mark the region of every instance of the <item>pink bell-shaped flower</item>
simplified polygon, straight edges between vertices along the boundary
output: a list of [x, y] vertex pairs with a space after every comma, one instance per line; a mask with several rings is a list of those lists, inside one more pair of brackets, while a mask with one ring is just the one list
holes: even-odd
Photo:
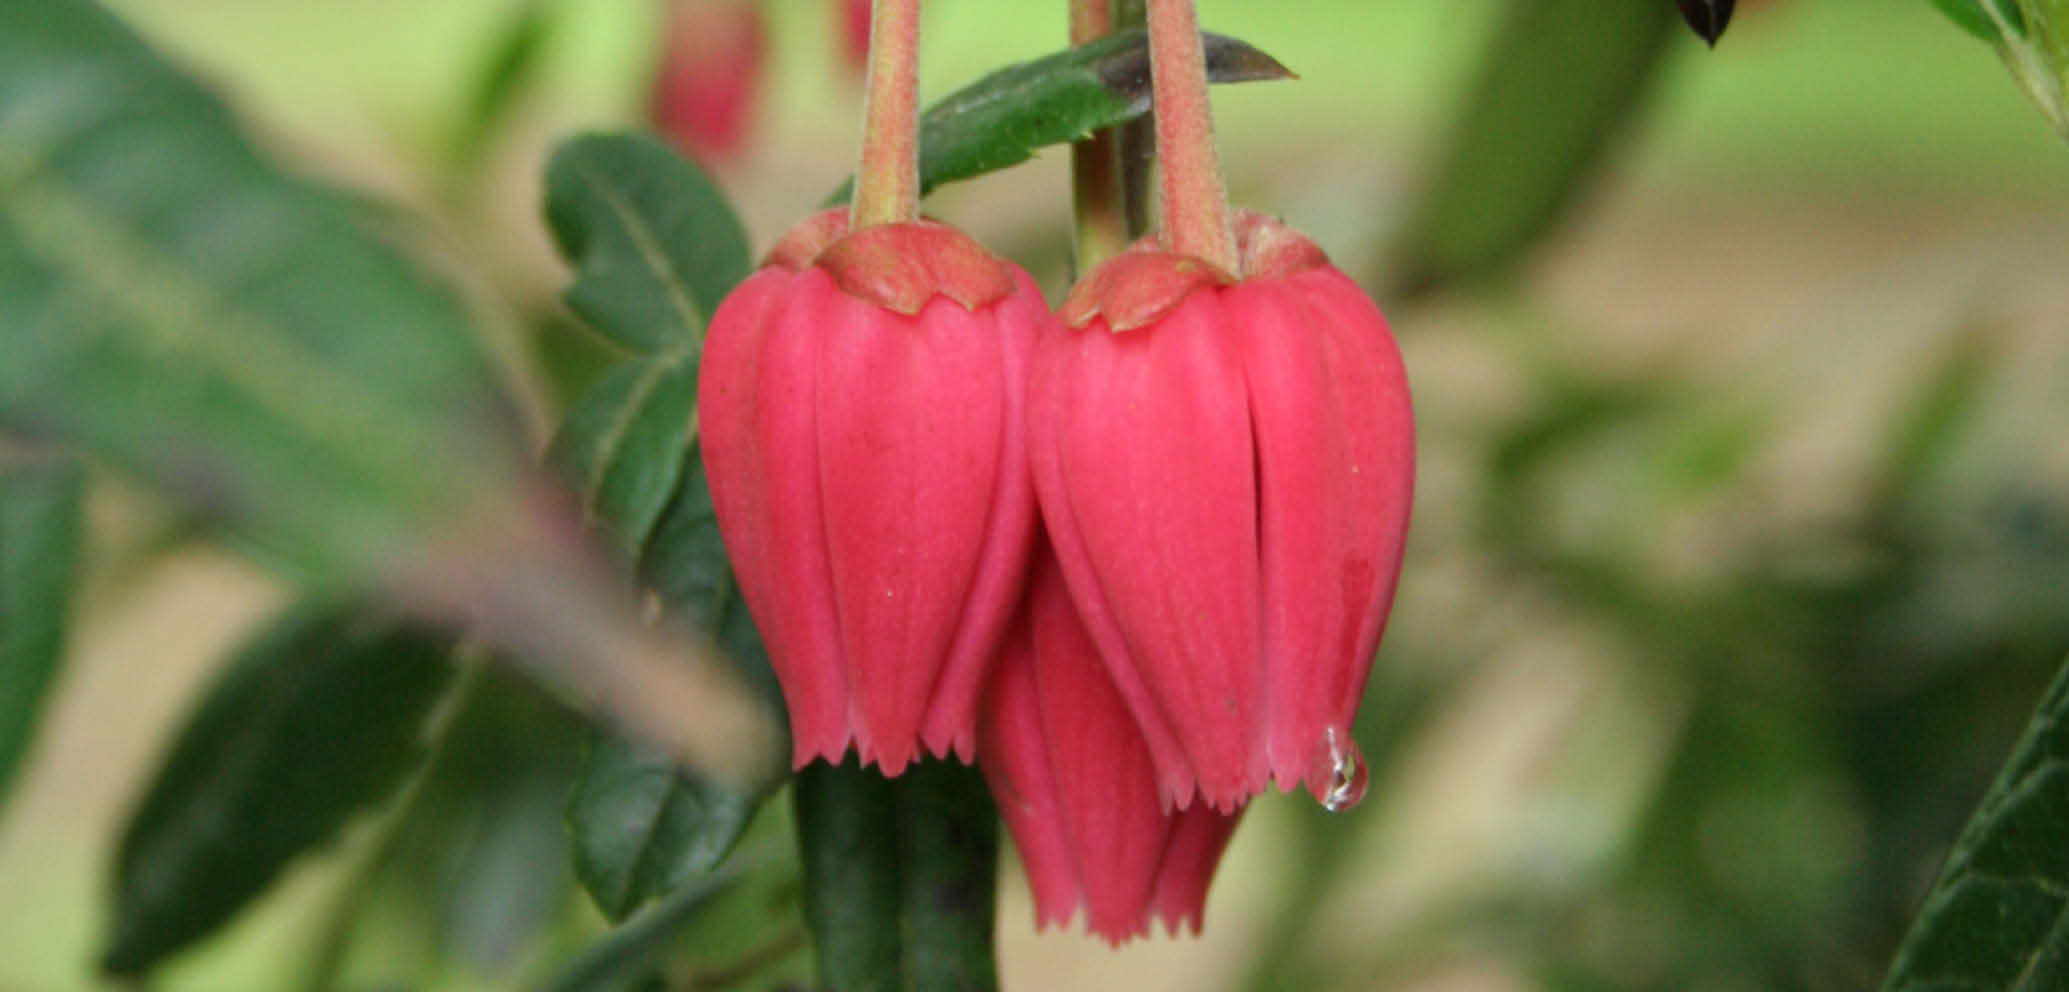
[[755, 0], [669, 0], [663, 51], [651, 83], [649, 113], [652, 124], [699, 164], [709, 168], [732, 161], [744, 151], [761, 89], [768, 47], [763, 11]]
[[846, 212], [834, 209], [801, 225], [721, 305], [708, 330], [699, 379], [700, 434], [718, 522], [748, 606], [762, 633], [789, 708], [797, 767], [821, 757], [837, 761], [850, 745], [887, 775], [897, 775], [920, 753], [974, 755], [974, 711], [986, 671], [1021, 595], [1037, 518], [1025, 450], [1025, 387], [1032, 336], [1049, 312], [1028, 275], [950, 227], [927, 221], [872, 226], [848, 235]]
[[1307, 239], [1264, 217], [1245, 213], [1237, 221], [1245, 279], [1145, 242], [1110, 260], [1082, 280], [1037, 345], [1031, 393], [1031, 456], [1044, 519], [1078, 611], [1154, 754], [1163, 801], [1182, 808], [1197, 795], [1216, 808], [1230, 810], [1274, 781], [1284, 790], [1300, 784], [1333, 809], [1362, 796], [1364, 772], [1349, 734], [1398, 578], [1413, 486], [1413, 417], [1400, 353], [1378, 308]]
[[1028, 875], [1036, 903], [1038, 925], [1067, 924], [1082, 904], [1088, 929], [1116, 944], [1148, 932], [1152, 917], [1161, 918], [1173, 934], [1183, 925], [1199, 931], [1208, 886], [1240, 813], [1219, 813], [1201, 804], [1168, 813], [1157, 798], [1155, 765], [1135, 721], [1102, 666], [1051, 555], [1039, 551], [1026, 606], [991, 678], [980, 722], [982, 768]]

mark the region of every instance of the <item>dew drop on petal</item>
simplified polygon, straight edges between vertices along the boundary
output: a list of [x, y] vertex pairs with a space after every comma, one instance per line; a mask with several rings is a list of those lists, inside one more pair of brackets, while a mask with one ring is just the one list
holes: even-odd
[[1326, 774], [1328, 785], [1321, 798], [1321, 805], [1330, 812], [1340, 812], [1356, 806], [1365, 798], [1369, 785], [1369, 771], [1355, 742], [1348, 740], [1332, 726], [1325, 731], [1326, 752], [1320, 756], [1323, 766], [1316, 771]]

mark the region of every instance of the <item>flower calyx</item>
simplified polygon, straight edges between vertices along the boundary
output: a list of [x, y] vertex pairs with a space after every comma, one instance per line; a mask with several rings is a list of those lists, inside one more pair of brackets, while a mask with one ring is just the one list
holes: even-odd
[[848, 208], [836, 207], [816, 213], [787, 233], [764, 258], [764, 267], [777, 266], [796, 271], [816, 266], [826, 271], [843, 292], [902, 315], [915, 316], [937, 295], [946, 297], [972, 312], [1010, 296], [1018, 289], [1010, 269], [968, 235], [948, 225], [928, 219], [870, 226], [851, 231]]
[[1079, 330], [1100, 318], [1113, 333], [1133, 330], [1153, 324], [1174, 309], [1195, 290], [1209, 286], [1227, 286], [1253, 278], [1283, 278], [1330, 264], [1320, 246], [1273, 216], [1245, 210], [1236, 212], [1235, 226], [1242, 271], [1233, 274], [1202, 259], [1169, 251], [1160, 235], [1149, 235], [1084, 275], [1073, 288], [1057, 313], [1065, 325]]

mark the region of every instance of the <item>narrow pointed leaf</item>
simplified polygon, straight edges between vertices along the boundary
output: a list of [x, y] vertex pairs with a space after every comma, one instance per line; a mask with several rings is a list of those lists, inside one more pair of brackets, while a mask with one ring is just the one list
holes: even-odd
[[115, 865], [111, 938], [101, 964], [111, 974], [138, 975], [220, 927], [260, 895], [292, 860], [333, 840], [351, 818], [391, 793], [423, 758], [421, 735], [427, 715], [450, 679], [450, 638], [370, 615], [359, 605], [322, 604], [297, 607], [272, 622], [238, 652], [186, 721], [123, 833]]
[[1547, 232], [1583, 189], [1645, 100], [1671, 39], [1676, 12], [1659, 0], [1512, 0], [1484, 54], [1465, 107], [1400, 238], [1386, 282], [1403, 294], [1502, 273]]
[[[923, 191], [1024, 163], [1043, 147], [1071, 143], [1095, 132], [1140, 118], [1149, 111], [1150, 79], [1146, 32], [1139, 29], [1121, 32], [1075, 48], [996, 71], [938, 101], [922, 115], [921, 180]], [[1210, 82], [1233, 83], [1293, 78], [1293, 73], [1273, 58], [1243, 41], [1210, 33], [1204, 33]], [[848, 199], [851, 187], [846, 185], [832, 197], [837, 203]]]
[[[1931, 0], [1934, 6], [1961, 27], [1982, 40], [1995, 42], [2005, 40], [2000, 24], [2011, 29], [2018, 37], [2024, 37], [2026, 28], [2016, 0]], [[1992, 18], [1993, 8], [1997, 16]]]
[[[696, 167], [667, 147], [644, 137], [591, 135], [562, 146], [549, 173], [547, 214], [577, 273], [566, 299], [593, 327], [624, 346], [651, 352], [611, 371], [572, 408], [553, 446], [552, 459], [582, 494], [585, 507], [672, 615], [714, 633], [736, 666], [762, 689], [773, 713], [782, 710], [758, 637], [734, 591], [696, 450], [696, 357], [705, 323], [724, 296], [750, 270], [745, 235], [726, 201]], [[578, 876], [601, 912], [622, 921], [645, 903], [672, 893], [718, 866], [760, 806], [764, 792], [731, 788], [683, 771], [666, 757], [600, 730], [593, 735], [567, 811]]]
[[1903, 943], [1882, 988], [1887, 992], [1918, 992], [1959, 989], [1969, 992], [2037, 992], [2069, 986], [2069, 846], [2062, 842], [2069, 833], [2069, 664], [2064, 664], [1998, 778], [1963, 831]]
[[0, 450], [0, 808], [4, 808], [7, 795], [31, 747], [46, 700], [59, 671], [63, 655], [81, 533], [82, 476], [77, 464], [68, 459], [55, 457], [9, 456]]
[[576, 268], [576, 278], [565, 297], [570, 307], [597, 332], [636, 354], [697, 345], [718, 302], [752, 270], [745, 232], [724, 197], [702, 172], [667, 145], [645, 136], [596, 135], [574, 139], [557, 149], [547, 170], [547, 221], [564, 257]]
[[504, 128], [536, 82], [545, 61], [544, 56], [558, 23], [556, 0], [530, 0], [507, 16], [489, 50], [453, 139], [453, 158], [461, 167], [473, 167]]

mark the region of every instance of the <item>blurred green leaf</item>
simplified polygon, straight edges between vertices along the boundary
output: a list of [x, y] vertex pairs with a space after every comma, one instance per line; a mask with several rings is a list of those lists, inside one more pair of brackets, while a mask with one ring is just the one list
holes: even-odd
[[680, 887], [584, 951], [543, 988], [549, 992], [589, 992], [625, 988], [644, 976], [655, 960], [673, 943], [683, 929], [716, 899], [739, 882], [742, 872], [734, 867], [703, 876]]
[[318, 604], [296, 607], [272, 622], [240, 650], [185, 723], [124, 832], [116, 861], [111, 939], [101, 966], [112, 975], [139, 975], [219, 927], [266, 889], [292, 859], [331, 840], [352, 817], [392, 792], [424, 756], [421, 728], [450, 678], [450, 638], [370, 616], [358, 605]]
[[29, 435], [60, 435], [159, 483], [319, 580], [344, 581], [377, 571], [492, 499], [508, 499], [525, 463], [524, 440], [501, 381], [478, 347], [460, 304], [372, 234], [346, 196], [286, 176], [258, 157], [218, 100], [176, 72], [101, 7], [83, 0], [17, 0], [0, 35], [0, 301], [0, 422]]
[[[696, 167], [667, 147], [644, 137], [591, 135], [562, 147], [549, 171], [547, 214], [577, 273], [566, 299], [595, 327], [625, 346], [651, 352], [610, 372], [573, 407], [553, 447], [552, 458], [575, 482], [593, 519], [602, 524], [672, 614], [716, 634], [736, 664], [762, 686], [774, 712], [782, 709], [758, 638], [735, 592], [696, 452], [696, 360], [704, 327], [721, 300], [750, 270], [745, 235], [724, 198]], [[609, 733], [594, 733], [568, 809], [578, 877], [606, 917], [621, 921], [647, 901], [665, 896], [715, 867], [731, 849], [764, 798], [685, 773], [664, 757]]]
[[[1994, 42], [2002, 40], [1998, 22], [1999, 18], [2018, 35], [2023, 36], [2026, 27], [2015, 0], [1931, 0], [1934, 6], [1961, 27], [1981, 39]], [[1985, 7], [1986, 2], [1996, 11], [1998, 18], [1993, 18], [1990, 10]]]
[[1387, 282], [1400, 295], [1497, 274], [1512, 264], [1549, 229], [1582, 190], [1647, 96], [1675, 32], [1676, 8], [1659, 0], [1513, 0], [1484, 53], [1464, 109], [1399, 240]]
[[557, 0], [531, 0], [507, 15], [493, 42], [467, 102], [467, 108], [456, 129], [453, 140], [454, 158], [464, 169], [475, 164], [509, 120], [538, 76], [547, 46], [557, 26]]
[[805, 916], [813, 938], [820, 986], [848, 992], [980, 992], [998, 987], [993, 941], [999, 819], [978, 769], [948, 761], [924, 760], [893, 781], [858, 765], [852, 755], [838, 767], [817, 761], [799, 773], [793, 786], [805, 891]]
[[0, 809], [4, 807], [9, 790], [33, 742], [47, 695], [57, 676], [62, 659], [81, 535], [82, 474], [77, 464], [66, 457], [10, 456], [0, 450]]
[[[1117, 33], [1082, 46], [998, 70], [940, 100], [922, 115], [921, 166], [922, 192], [1024, 163], [1043, 147], [1069, 143], [1143, 116], [1149, 111], [1150, 81], [1146, 32], [1139, 29]], [[1292, 72], [1268, 55], [1240, 40], [1204, 32], [1210, 82], [1233, 83], [1292, 78]], [[846, 202], [851, 192], [852, 182], [835, 192], [831, 202]]]
[[2065, 665], [2044, 697], [2018, 745], [1962, 833], [1898, 953], [1883, 987], [1888, 992], [1921, 992], [1958, 989], [1976, 992], [2032, 992], [2069, 987], [2069, 847], [2062, 840], [2069, 832], [2069, 665]]
[[631, 135], [594, 135], [574, 139], [558, 147], [547, 169], [546, 218], [563, 256], [576, 268], [575, 281], [565, 294], [568, 305], [596, 330], [623, 348], [642, 354], [697, 347], [710, 316], [728, 291], [752, 271], [746, 235], [722, 193], [689, 161], [656, 139]]
[[751, 797], [685, 776], [671, 763], [613, 735], [599, 734], [590, 742], [588, 755], [568, 805], [577, 874], [606, 918], [621, 922], [644, 903], [675, 891], [715, 868], [732, 848], [759, 804], [759, 797]]

